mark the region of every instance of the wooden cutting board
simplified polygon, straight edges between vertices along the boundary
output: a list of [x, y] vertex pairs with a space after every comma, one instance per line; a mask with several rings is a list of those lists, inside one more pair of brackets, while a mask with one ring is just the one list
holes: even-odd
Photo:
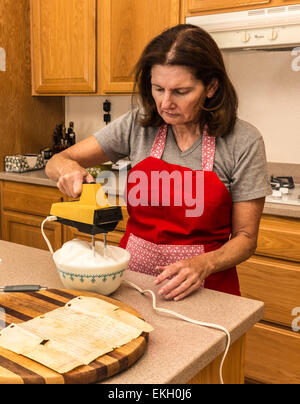
[[[139, 337], [127, 344], [103, 356], [92, 362], [87, 366], [81, 366], [69, 372], [62, 375], [30, 359], [0, 347], [0, 384], [83, 384], [99, 382], [128, 368], [141, 357], [146, 348], [148, 339], [148, 333], [143, 332]], [[140, 314], [124, 303], [98, 294], [88, 292], [62, 289], [49, 289], [45, 291], [21, 293], [8, 293], [0, 294], [0, 330], [6, 327], [13, 323], [20, 323], [31, 319], [45, 313], [64, 306], [70, 300], [78, 296], [85, 296], [96, 297], [116, 305], [132, 314], [142, 318]]]

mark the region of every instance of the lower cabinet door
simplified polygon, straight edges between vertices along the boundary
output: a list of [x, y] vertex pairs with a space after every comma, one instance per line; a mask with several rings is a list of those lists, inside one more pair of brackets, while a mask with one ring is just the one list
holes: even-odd
[[256, 254], [259, 255], [272, 257], [285, 260], [300, 262], [300, 251], [299, 247], [300, 241], [300, 220], [295, 218], [287, 218], [269, 215], [263, 215], [260, 223]]
[[[2, 215], [2, 236], [3, 240], [31, 247], [49, 250], [41, 232], [41, 223], [46, 218], [37, 216], [22, 214], [15, 212], [5, 211]], [[44, 227], [44, 231], [52, 246], [53, 250], [56, 250], [60, 248], [62, 244], [62, 228], [60, 224], [52, 222], [47, 222]]]
[[273, 384], [300, 384], [300, 336], [299, 332], [295, 332], [271, 326], [266, 324], [258, 323], [247, 333], [246, 340], [245, 367], [245, 377], [254, 380], [264, 383]]
[[279, 260], [272, 258], [254, 255], [249, 259], [238, 266], [238, 274], [242, 296], [248, 298], [263, 301], [265, 304], [264, 321], [290, 327], [292, 320], [292, 309], [300, 305], [300, 264], [295, 262]]

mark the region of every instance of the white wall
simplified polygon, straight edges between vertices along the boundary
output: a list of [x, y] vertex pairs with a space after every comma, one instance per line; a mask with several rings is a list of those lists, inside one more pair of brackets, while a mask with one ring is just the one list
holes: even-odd
[[239, 116], [255, 125], [261, 132], [265, 141], [268, 162], [293, 163], [300, 164], [300, 69], [296, 68], [296, 56], [290, 51], [271, 52], [253, 51], [245, 51], [234, 53], [224, 54], [225, 63], [239, 96]]
[[101, 128], [105, 126], [103, 119], [103, 102], [107, 99], [112, 103], [111, 108], [111, 118], [112, 120], [125, 113], [131, 108], [131, 96], [73, 96], [71, 97], [66, 97], [65, 102], [65, 107], [66, 125], [68, 125], [70, 121], [74, 121], [76, 137], [76, 141], [79, 141], [91, 135]]
[[[295, 56], [290, 52], [267, 52], [255, 51], [247, 52], [243, 51], [223, 55], [230, 76], [235, 86], [239, 96], [239, 116], [255, 125], [261, 132], [265, 141], [268, 162], [293, 163], [300, 164], [300, 70], [292, 69], [295, 65]], [[102, 103], [107, 97], [112, 103], [112, 120], [131, 109], [131, 96], [112, 96], [106, 97], [90, 96], [84, 97], [66, 97], [66, 123], [73, 120], [75, 124], [75, 131], [79, 140], [91, 135], [100, 128], [104, 126]]]

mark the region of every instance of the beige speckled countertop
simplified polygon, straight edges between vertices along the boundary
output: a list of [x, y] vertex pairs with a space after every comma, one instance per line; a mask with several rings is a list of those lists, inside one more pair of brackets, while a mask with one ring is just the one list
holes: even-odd
[[[197, 326], [172, 317], [170, 315], [158, 313], [153, 310], [150, 295], [142, 295], [137, 291], [129, 286], [122, 284], [120, 288], [110, 296], [128, 304], [142, 314], [146, 321], [153, 325], [154, 330], [150, 335], [147, 350], [141, 359], [126, 371], [107, 380], [106, 383], [119, 384], [132, 384], [185, 383], [212, 361], [225, 349], [226, 337], [222, 331]], [[205, 289], [202, 289], [193, 295], [179, 302], [166, 301], [158, 296], [157, 301], [157, 306], [167, 308], [201, 321], [217, 323], [225, 327], [230, 331], [232, 342], [238, 339], [263, 317], [264, 304], [261, 302]], [[38, 284], [52, 288], [62, 288], [61, 282], [49, 252], [3, 241], [0, 241], [0, 285], [23, 284]], [[156, 293], [158, 288], [153, 285], [153, 277], [133, 272], [127, 271], [125, 278], [145, 289], [151, 289]]]
[[278, 216], [296, 218], [300, 218], [300, 206], [287, 205], [275, 203], [272, 203], [266, 202], [264, 208], [263, 213], [265, 214]]
[[31, 171], [23, 173], [0, 172], [0, 180], [4, 180], [18, 182], [33, 184], [38, 185], [42, 185], [47, 186], [56, 187], [56, 182], [53, 181], [48, 178], [45, 173], [45, 170], [37, 170], [35, 171]]
[[[0, 172], [0, 180], [3, 180], [20, 182], [47, 186], [56, 187], [56, 183], [47, 177], [44, 170], [38, 170], [36, 171], [28, 172], [20, 174], [16, 173]], [[286, 205], [274, 203], [265, 203], [265, 205], [263, 213], [266, 214], [288, 217], [300, 218], [300, 206]]]

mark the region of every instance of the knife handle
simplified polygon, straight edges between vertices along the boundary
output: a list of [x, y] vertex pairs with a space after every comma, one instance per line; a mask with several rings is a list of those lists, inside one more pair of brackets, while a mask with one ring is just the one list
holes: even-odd
[[39, 285], [11, 285], [0, 288], [0, 291], [7, 293], [14, 292], [35, 292], [45, 288]]

